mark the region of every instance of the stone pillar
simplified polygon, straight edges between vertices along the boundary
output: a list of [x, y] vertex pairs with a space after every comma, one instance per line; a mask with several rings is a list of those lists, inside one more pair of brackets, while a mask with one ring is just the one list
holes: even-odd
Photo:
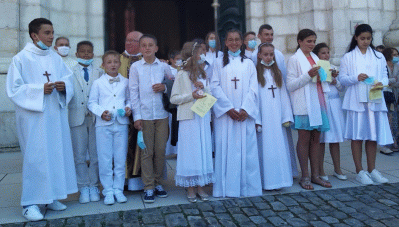
[[396, 20], [394, 20], [389, 28], [389, 30], [388, 32], [384, 34], [383, 41], [383, 42], [386, 47], [394, 47], [398, 49], [399, 47], [399, 5], [399, 0], [397, 0], [395, 1], [396, 7], [396, 13], [397, 15]]

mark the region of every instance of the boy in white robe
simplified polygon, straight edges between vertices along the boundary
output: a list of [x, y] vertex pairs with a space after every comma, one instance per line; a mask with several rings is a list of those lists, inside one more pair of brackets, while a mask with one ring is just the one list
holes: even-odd
[[21, 197], [22, 213], [24, 217], [31, 221], [37, 221], [43, 219], [38, 204], [48, 204], [47, 208], [53, 210], [65, 210], [66, 206], [57, 201], [61, 199], [66, 199], [68, 194], [77, 192], [77, 187], [70, 133], [68, 122], [67, 106], [73, 95], [73, 87], [71, 81], [72, 73], [63, 62], [61, 58], [56, 52], [49, 50], [53, 41], [54, 33], [51, 21], [44, 18], [37, 18], [29, 23], [29, 34], [34, 43], [27, 44], [23, 50], [14, 56], [8, 71], [6, 84], [8, 97], [15, 103], [16, 123], [19, 141], [23, 157], [22, 184], [23, 188]]

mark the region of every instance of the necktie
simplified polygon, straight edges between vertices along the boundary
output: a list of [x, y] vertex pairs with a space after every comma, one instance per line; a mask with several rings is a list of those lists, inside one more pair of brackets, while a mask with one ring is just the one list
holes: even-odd
[[87, 83], [89, 80], [89, 76], [87, 67], [85, 67], [83, 68], [84, 72], [84, 78]]
[[109, 79], [109, 83], [112, 84], [115, 82], [120, 82], [120, 81], [119, 77], [116, 77]]

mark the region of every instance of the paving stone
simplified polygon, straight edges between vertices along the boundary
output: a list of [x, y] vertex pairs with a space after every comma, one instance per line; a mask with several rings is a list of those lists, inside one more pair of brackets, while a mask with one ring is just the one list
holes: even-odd
[[142, 213], [141, 213], [144, 224], [156, 224], [164, 222], [164, 219], [160, 210], [158, 209], [153, 208], [151, 209], [146, 209], [142, 210]]
[[315, 198], [310, 199], [310, 202], [317, 206], [325, 205], [326, 203], [325, 201], [318, 197], [313, 197]]
[[220, 213], [216, 215], [216, 218], [220, 220], [231, 220], [231, 216], [229, 214], [225, 213]]
[[309, 212], [307, 211], [301, 207], [299, 206], [290, 206], [292, 207], [288, 207], [288, 208], [291, 212], [295, 214], [304, 213]]
[[292, 213], [288, 211], [283, 211], [285, 212], [279, 212], [276, 214], [285, 220], [289, 218], [292, 218], [296, 216]]
[[126, 222], [134, 221], [138, 220], [139, 214], [140, 213], [136, 210], [128, 210], [130, 211], [125, 211], [123, 215], [123, 221]]
[[385, 210], [384, 212], [391, 215], [398, 215], [399, 214], [398, 210], [394, 209], [388, 209], [390, 210]]
[[190, 226], [193, 227], [204, 227], [208, 226], [207, 222], [202, 217], [198, 216], [188, 216], [187, 219], [189, 223]]
[[329, 224], [339, 223], [339, 220], [335, 218], [330, 216], [325, 216], [327, 217], [320, 217], [321, 220]]
[[171, 227], [183, 226], [187, 226], [188, 225], [187, 221], [182, 213], [175, 213], [166, 215], [165, 214], [165, 218], [166, 226]]
[[379, 199], [378, 202], [382, 203], [388, 206], [394, 206], [399, 204], [388, 199]]
[[236, 221], [241, 224], [245, 223], [250, 222], [250, 219], [246, 216], [243, 214], [232, 214], [232, 216], [234, 219]]
[[316, 210], [321, 210], [326, 211], [326, 212], [335, 210], [336, 209], [332, 206], [326, 204], [324, 205], [317, 206], [319, 209]]
[[263, 200], [267, 201], [268, 202], [272, 202], [276, 200], [274, 196], [270, 195], [263, 195], [265, 196], [261, 196]]
[[[85, 219], [84, 222], [85, 225], [83, 226], [88, 227], [100, 227], [104, 226], [102, 224], [102, 222], [105, 223], [105, 221], [103, 220], [89, 219]], [[64, 225], [54, 225], [54, 227], [62, 226]], [[131, 221], [130, 221], [128, 222], [133, 222]]]
[[324, 209], [319, 209], [321, 210], [310, 211], [311, 213], [319, 217], [326, 216], [327, 216], [327, 213], [322, 210]]
[[354, 218], [350, 218], [343, 220], [345, 223], [351, 226], [364, 226], [364, 224], [360, 221]]
[[249, 197], [248, 199], [253, 203], [261, 203], [266, 202], [262, 199], [263, 198], [259, 196], [257, 197]]
[[242, 198], [238, 199], [235, 199], [235, 201], [239, 207], [253, 207], [253, 205], [249, 199], [247, 198]]
[[77, 226], [82, 223], [83, 223], [83, 218], [81, 217], [72, 217], [74, 218], [70, 218], [66, 219], [66, 225]]
[[338, 224], [333, 224], [334, 227], [349, 227], [351, 226], [343, 223], [336, 223]]
[[[49, 227], [57, 227], [65, 225], [65, 219], [51, 219], [53, 220], [49, 220]], [[86, 225], [86, 220], [85, 223]]]
[[317, 197], [317, 196], [314, 192], [308, 191], [301, 191], [303, 192], [299, 192], [299, 196], [300, 195], [304, 197], [309, 199], [309, 198], [313, 197]]
[[230, 214], [242, 214], [243, 212], [239, 207], [235, 207], [233, 208], [229, 208], [227, 209]]
[[310, 203], [303, 203], [301, 204], [305, 209], [310, 210], [315, 210], [320, 209], [314, 205]]
[[277, 197], [276, 198], [276, 199], [283, 203], [286, 206], [294, 206], [299, 205], [298, 202], [288, 196], [279, 196]]
[[347, 214], [340, 211], [333, 211], [329, 213], [331, 214], [330, 215], [338, 219], [344, 219], [348, 217], [348, 216]]
[[357, 201], [350, 201], [352, 202], [347, 202], [345, 203], [346, 205], [351, 207], [357, 210], [358, 211], [359, 211], [365, 207], [367, 207], [367, 205], [361, 202]]
[[318, 227], [329, 227], [330, 225], [322, 221], [312, 221], [310, 222], [311, 226]]
[[289, 209], [282, 203], [277, 201], [278, 202], [271, 202], [270, 204], [273, 210], [278, 211], [284, 211]]
[[258, 203], [254, 203], [254, 206], [258, 209], [260, 210], [269, 209], [271, 208], [270, 205], [269, 205], [265, 202], [262, 202]]
[[31, 227], [46, 227], [47, 223], [47, 221], [39, 221], [37, 222], [29, 222], [24, 226]]
[[177, 213], [182, 211], [180, 207], [176, 205], [171, 205], [173, 206], [169, 206], [161, 207], [160, 209], [163, 214], [176, 213]]
[[252, 216], [259, 215], [259, 213], [257, 209], [255, 208], [242, 208], [242, 211], [248, 216]]
[[205, 211], [211, 211], [213, 210], [212, 206], [208, 203], [198, 203], [197, 208], [198, 206], [198, 209], [204, 212]]
[[264, 224], [268, 222], [267, 221], [264, 217], [260, 216], [253, 216], [249, 217], [251, 221], [258, 225], [260, 224]]
[[205, 217], [215, 217], [215, 214], [212, 212], [202, 212], [202, 215]]
[[399, 222], [399, 219], [395, 218], [391, 218], [393, 219], [388, 219], [380, 220], [381, 222], [388, 226], [393, 227], [397, 227]]
[[367, 204], [376, 202], [376, 200], [369, 195], [358, 195], [356, 196], [355, 196], [357, 200], [358, 200], [362, 202]]
[[355, 212], [357, 212], [357, 210], [351, 207], [340, 207], [337, 209], [345, 213], [349, 214]]
[[338, 194], [334, 196], [336, 199], [342, 202], [356, 201], [356, 198], [350, 195], [346, 194]]
[[25, 223], [13, 223], [9, 224], [6, 224], [1, 227], [24, 227]]
[[122, 223], [123, 227], [141, 227], [140, 223], [137, 221], [135, 222], [124, 222]]
[[353, 213], [349, 215], [356, 219], [361, 221], [368, 220], [369, 218], [368, 216], [362, 213], [356, 213], [358, 212], [354, 213]]
[[369, 219], [370, 220], [366, 220], [363, 222], [367, 225], [365, 226], [376, 227], [383, 227], [387, 226], [378, 221]]
[[287, 219], [287, 222], [292, 225], [297, 227], [300, 226], [309, 226], [309, 224], [303, 220], [299, 218], [291, 218]]
[[328, 203], [332, 206], [336, 208], [341, 207], [346, 207], [346, 205], [340, 201], [328, 201]]
[[260, 213], [263, 217], [267, 217], [274, 216], [277, 214], [273, 211], [271, 210], [261, 210]]
[[225, 227], [237, 227], [237, 225], [233, 224], [235, 223], [230, 220], [220, 220], [220, 224], [224, 226]]
[[216, 213], [223, 213], [227, 211], [225, 207], [222, 205], [218, 206], [214, 206], [213, 208], [213, 211]]
[[372, 203], [367, 206], [369, 206], [375, 208], [380, 209], [384, 211], [390, 209], [390, 207], [385, 205], [385, 204], [380, 203], [376, 202], [377, 203]]
[[322, 199], [326, 201], [333, 200], [335, 200], [335, 197], [331, 195], [331, 194], [326, 191], [318, 191], [314, 193], [317, 195]]
[[[384, 212], [377, 212], [373, 213], [366, 213], [367, 216], [373, 219], [378, 220], [383, 219], [387, 219], [394, 218], [394, 216]], [[399, 226], [399, 223], [398, 224]]]
[[282, 219], [281, 218], [276, 216], [271, 216], [273, 217], [267, 217], [267, 218], [273, 225], [278, 226], [286, 225], [288, 223]]
[[296, 215], [305, 221], [309, 222], [310, 221], [317, 221], [318, 219], [319, 218], [315, 215], [311, 213], [301, 213], [303, 214], [298, 214]]
[[208, 226], [213, 227], [217, 227], [221, 226], [215, 217], [205, 217], [205, 219], [208, 224]]
[[183, 209], [183, 212], [187, 215], [199, 215], [200, 211], [197, 209]]
[[293, 196], [295, 195], [291, 196], [291, 198], [292, 198], [298, 202], [301, 203], [305, 203], [310, 202], [310, 201], [302, 196], [298, 195]]
[[226, 208], [229, 208], [238, 206], [236, 202], [235, 201], [235, 200], [230, 199], [228, 200], [224, 200], [223, 203]]

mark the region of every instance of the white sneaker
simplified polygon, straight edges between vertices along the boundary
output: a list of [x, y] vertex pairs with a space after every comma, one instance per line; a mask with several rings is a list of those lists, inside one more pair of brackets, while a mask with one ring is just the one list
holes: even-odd
[[90, 197], [90, 201], [95, 202], [100, 200], [99, 188], [98, 190], [98, 188], [94, 186], [95, 187], [90, 187], [89, 189]]
[[109, 195], [105, 195], [104, 202], [105, 205], [113, 205], [115, 202], [114, 195], [112, 194], [107, 194]]
[[80, 193], [79, 202], [82, 204], [90, 202], [90, 198], [89, 189], [88, 187], [83, 187], [80, 189]]
[[377, 170], [375, 169], [370, 173], [371, 177], [371, 178], [374, 182], [379, 183], [387, 183], [388, 181], [388, 179], [382, 176], [380, 172]]
[[362, 184], [367, 185], [369, 185], [374, 183], [369, 173], [363, 170], [362, 170], [357, 174], [356, 179], [356, 180]]
[[385, 154], [389, 154], [393, 153], [393, 151], [387, 147], [385, 146], [379, 146], [379, 149], [381, 153]]
[[47, 208], [51, 210], [57, 211], [61, 211], [67, 209], [67, 206], [63, 204], [57, 200], [54, 200], [53, 203], [47, 205]]
[[347, 176], [342, 174], [339, 174], [335, 172], [334, 173], [333, 175], [337, 178], [341, 180], [347, 180]]
[[127, 202], [127, 199], [122, 192], [118, 192], [114, 195], [115, 197], [117, 202], [119, 203], [123, 203]]
[[44, 217], [41, 213], [39, 207], [36, 205], [31, 205], [27, 207], [22, 209], [22, 214], [27, 220], [32, 221], [38, 221], [43, 219]]
[[322, 180], [327, 181], [329, 180], [328, 176], [326, 175], [324, 176], [319, 176]]

